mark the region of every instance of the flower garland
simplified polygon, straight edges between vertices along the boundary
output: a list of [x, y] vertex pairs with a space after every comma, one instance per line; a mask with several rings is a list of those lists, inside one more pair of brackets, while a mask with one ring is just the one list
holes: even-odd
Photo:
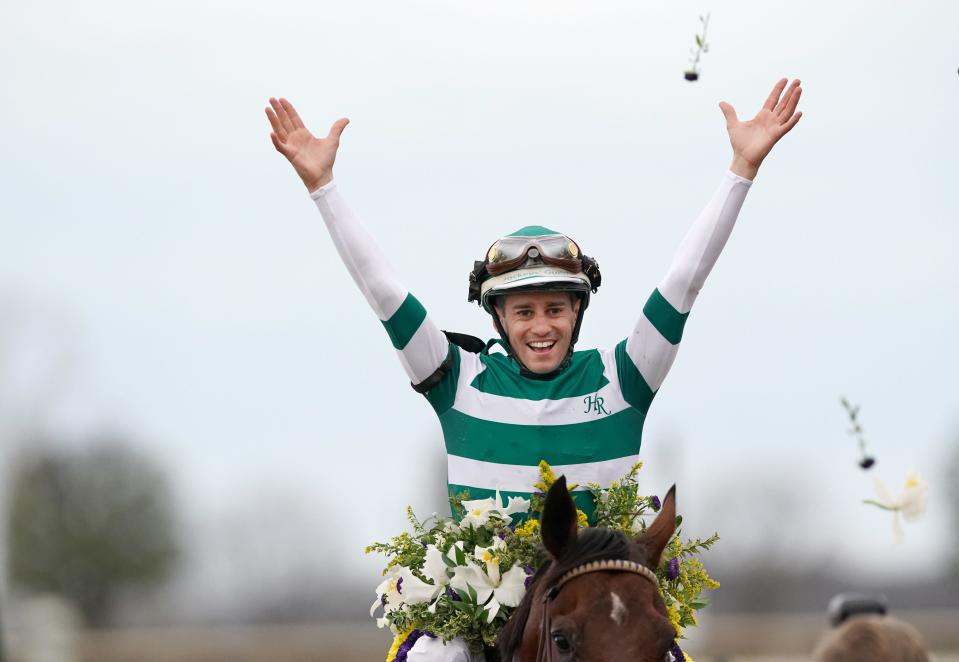
[[[421, 522], [409, 507], [406, 514], [412, 530], [366, 548], [366, 552], [382, 553], [389, 559], [370, 612], [372, 618], [382, 609], [376, 625], [390, 628], [395, 637], [386, 662], [405, 662], [409, 650], [421, 636], [433, 636], [448, 641], [459, 637], [475, 652], [494, 646], [498, 634], [522, 599], [536, 569], [546, 558], [540, 542], [540, 521], [546, 493], [557, 478], [546, 462], [540, 462], [540, 479], [530, 500], [511, 496], [504, 505], [499, 496], [471, 501], [466, 493], [451, 499], [454, 512], [462, 514], [460, 521], [434, 516]], [[697, 557], [719, 539], [715, 534], [706, 539], [684, 540], [680, 534], [681, 517], [677, 517], [677, 531], [666, 546], [660, 567], [656, 570], [667, 612], [680, 640], [684, 628], [697, 625], [696, 612], [707, 605], [700, 595], [706, 590], [720, 587]], [[647, 529], [644, 518], [657, 512], [661, 505], [657, 496], [643, 496], [638, 493], [636, 477], [643, 464], [639, 462], [620, 480], [605, 488], [592, 484], [586, 486], [596, 503], [593, 526], [606, 527], [633, 537]], [[672, 653], [674, 660], [689, 660], [676, 643]], [[579, 527], [589, 526], [585, 513], [578, 511]], [[514, 526], [513, 515], [528, 518]]]

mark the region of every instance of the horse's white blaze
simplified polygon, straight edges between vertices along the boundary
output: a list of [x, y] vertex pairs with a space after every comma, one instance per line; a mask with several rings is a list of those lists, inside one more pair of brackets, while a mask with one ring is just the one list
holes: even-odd
[[612, 604], [612, 608], [610, 613], [610, 617], [618, 626], [622, 626], [628, 611], [625, 605], [621, 599], [616, 593], [611, 591], [610, 594]]

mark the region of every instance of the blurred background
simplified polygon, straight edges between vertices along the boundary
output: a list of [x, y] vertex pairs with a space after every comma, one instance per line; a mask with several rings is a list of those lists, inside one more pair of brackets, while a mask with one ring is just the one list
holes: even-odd
[[[316, 2], [41, 0], [4, 6], [0, 40], [3, 62], [0, 187], [0, 661], [379, 660], [390, 642], [366, 615], [384, 559], [364, 556], [363, 546], [402, 531], [406, 503], [421, 515], [445, 511], [445, 455], [435, 415], [408, 386], [390, 343], [336, 256], [317, 211], [290, 167], [272, 148], [263, 108], [270, 96], [287, 96], [316, 134], [348, 115], [336, 170], [339, 186], [441, 327], [488, 337], [493, 331], [484, 312], [466, 303], [467, 273], [492, 240], [525, 224], [543, 224], [571, 234], [602, 266], [605, 281], [586, 317], [579, 347], [612, 346], [627, 334], [687, 228], [717, 186], [731, 158], [719, 100], [751, 118], [780, 76], [803, 79], [802, 121], [773, 151], [748, 195], [736, 231], [694, 308], [676, 364], [649, 413], [642, 451], [642, 490], [660, 494], [676, 482], [687, 534], [723, 538], [704, 559], [721, 584], [687, 648], [696, 660], [805, 659], [826, 624], [825, 605], [835, 592], [861, 590], [885, 594], [896, 614], [917, 626], [940, 660], [959, 658], [959, 408], [955, 245], [959, 245], [956, 178], [959, 5], [953, 2], [750, 3], [525, 2], [341, 1]], [[911, 468], [930, 483], [928, 511], [894, 544], [892, 514], [863, 505], [879, 477], [896, 492]], [[865, 473], [839, 397], [855, 402], [875, 466]], [[683, 79], [705, 14], [710, 16], [698, 82]]]

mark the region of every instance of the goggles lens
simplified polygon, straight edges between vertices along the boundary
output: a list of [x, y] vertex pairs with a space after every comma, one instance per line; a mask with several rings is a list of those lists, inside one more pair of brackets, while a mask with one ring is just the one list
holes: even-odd
[[576, 243], [564, 235], [546, 235], [530, 237], [506, 237], [493, 244], [488, 251], [486, 265], [488, 272], [494, 276], [520, 267], [530, 258], [571, 271], [580, 271], [582, 266], [580, 250]]
[[536, 248], [542, 256], [563, 259], [579, 259], [580, 255], [578, 246], [570, 238], [560, 235], [551, 235], [536, 237], [507, 237], [498, 241], [491, 246], [487, 255], [487, 263], [492, 264], [512, 260], [525, 254], [532, 248]]

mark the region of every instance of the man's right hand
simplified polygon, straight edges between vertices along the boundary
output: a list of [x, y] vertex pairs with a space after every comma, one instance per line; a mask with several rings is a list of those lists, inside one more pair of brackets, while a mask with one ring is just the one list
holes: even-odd
[[340, 136], [349, 121], [346, 117], [335, 121], [326, 138], [316, 138], [306, 127], [291, 103], [285, 99], [269, 98], [270, 107], [264, 109], [272, 127], [271, 139], [276, 149], [289, 160], [310, 193], [330, 182], [334, 176], [332, 170], [339, 144]]

